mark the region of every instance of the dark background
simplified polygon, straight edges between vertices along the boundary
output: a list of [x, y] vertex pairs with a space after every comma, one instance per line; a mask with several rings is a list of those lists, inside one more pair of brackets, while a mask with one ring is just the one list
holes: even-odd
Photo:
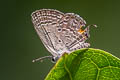
[[38, 57], [47, 56], [45, 55], [50, 55], [50, 54], [45, 48], [41, 42], [34, 29], [33, 25], [31, 21], [31, 13], [36, 10], [46, 8], [52, 9], [56, 9], [66, 13], [67, 12], [72, 12], [78, 14], [84, 18], [86, 20], [87, 24], [94, 24], [98, 25], [98, 28], [95, 28], [91, 27], [90, 32], [91, 38], [87, 41], [91, 43], [91, 47], [94, 48], [98, 48], [107, 51], [116, 56], [120, 58], [120, 53], [119, 55], [120, 49], [120, 0], [30, 0], [22, 0], [12, 0], [6, 1], [5, 0], [0, 2], [0, 36], [0, 46], [1, 44], [0, 53], [0, 80], [43, 80], [53, 66], [54, 65], [50, 60], [46, 60], [41, 63], [40, 62], [32, 63], [32, 60]]

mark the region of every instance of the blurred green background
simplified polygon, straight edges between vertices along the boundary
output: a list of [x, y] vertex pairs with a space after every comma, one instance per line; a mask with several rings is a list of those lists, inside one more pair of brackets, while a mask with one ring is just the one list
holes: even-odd
[[98, 48], [107, 51], [120, 58], [120, 7], [120, 0], [30, 0], [3, 0], [5, 1], [0, 1], [0, 9], [1, 7], [0, 14], [0, 34], [1, 32], [0, 41], [1, 48], [0, 53], [0, 80], [43, 80], [50, 70], [54, 65], [50, 60], [46, 60], [41, 63], [40, 62], [32, 63], [32, 60], [39, 57], [45, 56], [50, 54], [45, 48], [41, 42], [39, 38], [34, 29], [33, 25], [31, 21], [31, 13], [36, 10], [45, 8], [56, 9], [66, 13], [69, 12], [75, 13], [80, 15], [81, 16], [86, 20], [87, 24], [94, 24], [98, 25], [98, 28], [93, 28], [92, 26], [90, 32], [91, 38], [87, 41], [91, 43], [91, 47], [94, 48]]

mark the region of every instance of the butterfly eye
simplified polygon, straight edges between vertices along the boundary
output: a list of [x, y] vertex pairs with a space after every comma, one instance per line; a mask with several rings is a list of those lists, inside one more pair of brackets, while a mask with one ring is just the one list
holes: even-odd
[[60, 58], [58, 57], [52, 57], [51, 61], [54, 63]]

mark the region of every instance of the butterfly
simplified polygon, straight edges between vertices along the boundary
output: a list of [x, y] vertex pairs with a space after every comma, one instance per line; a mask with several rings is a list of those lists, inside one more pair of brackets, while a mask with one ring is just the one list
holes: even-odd
[[[39, 9], [41, 10], [37, 10], [31, 14], [32, 20], [32, 22], [36, 31], [42, 42], [46, 48], [52, 55], [53, 56], [47, 56], [33, 60], [33, 62], [40, 60], [44, 58], [48, 57], [52, 58], [52, 61], [56, 62], [64, 53], [68, 53], [68, 54], [73, 51], [83, 48], [86, 48], [90, 46], [90, 44], [88, 43], [86, 43], [86, 41], [90, 36], [89, 32], [89, 28], [91, 25], [88, 25], [84, 30], [83, 28], [85, 27], [86, 23], [84, 19], [78, 15], [73, 13], [64, 13], [57, 10], [51, 9]], [[92, 25], [94, 26], [96, 27], [96, 25]]]

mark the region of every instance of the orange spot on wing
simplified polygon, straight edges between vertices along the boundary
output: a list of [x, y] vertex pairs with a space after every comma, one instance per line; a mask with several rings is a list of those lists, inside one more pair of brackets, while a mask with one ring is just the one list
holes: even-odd
[[84, 31], [85, 30], [79, 29], [78, 32], [83, 33]]
[[84, 27], [81, 25], [79, 30], [78, 31], [78, 32], [83, 33], [85, 31], [80, 28]]

